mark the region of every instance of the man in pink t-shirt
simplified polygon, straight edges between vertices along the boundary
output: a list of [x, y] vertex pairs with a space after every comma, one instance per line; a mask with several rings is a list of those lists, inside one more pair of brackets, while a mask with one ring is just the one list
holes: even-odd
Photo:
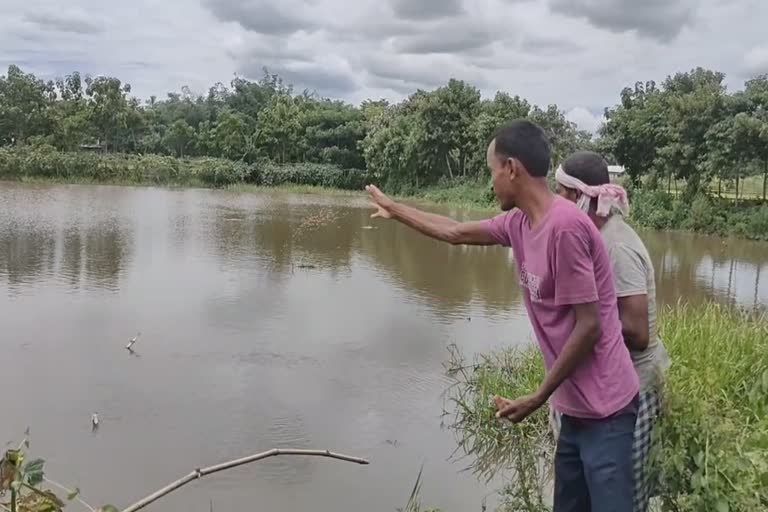
[[461, 223], [446, 217], [424, 212], [393, 201], [373, 185], [366, 187], [377, 210], [374, 217], [395, 219], [426, 235], [452, 244], [501, 245], [512, 248], [527, 310], [545, 361], [546, 377], [534, 394], [512, 400], [496, 396], [497, 417], [519, 422], [544, 405], [550, 397], [554, 408], [563, 415], [555, 460], [554, 512], [624, 512], [632, 510], [633, 476], [631, 450], [637, 409], [639, 381], [623, 339], [610, 261], [601, 235], [587, 216], [574, 205], [551, 192], [546, 181], [551, 159], [549, 142], [539, 126], [521, 119], [497, 131], [489, 146], [487, 156], [495, 193], [504, 213], [486, 221]]

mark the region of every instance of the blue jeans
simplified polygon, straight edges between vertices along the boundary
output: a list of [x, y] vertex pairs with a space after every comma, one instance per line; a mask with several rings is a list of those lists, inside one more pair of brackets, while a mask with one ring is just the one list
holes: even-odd
[[638, 397], [634, 398], [631, 403], [611, 417], [597, 420], [583, 419], [562, 415], [560, 432], [555, 457], [555, 475], [554, 512], [632, 512], [633, 505], [634, 478], [632, 452], [634, 430], [638, 409]]

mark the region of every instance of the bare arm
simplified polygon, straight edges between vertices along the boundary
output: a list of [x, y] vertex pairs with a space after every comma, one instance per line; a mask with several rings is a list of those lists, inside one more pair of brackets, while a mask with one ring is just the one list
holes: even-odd
[[618, 298], [618, 306], [624, 340], [628, 348], [635, 351], [641, 351], [647, 349], [649, 342], [649, 326], [648, 297], [644, 294], [639, 295], [634, 295]]
[[576, 319], [574, 328], [566, 343], [562, 352], [540, 386], [536, 394], [543, 405], [547, 400], [562, 383], [585, 360], [599, 340], [602, 333], [599, 317], [599, 303], [573, 304]]
[[423, 234], [441, 241], [456, 245], [496, 245], [496, 241], [491, 236], [488, 230], [482, 222], [459, 222], [453, 219], [443, 216], [422, 211], [415, 208], [395, 202], [389, 210], [393, 218]]
[[438, 240], [456, 245], [462, 244], [471, 245], [495, 245], [499, 243], [493, 238], [483, 222], [459, 222], [453, 219], [443, 216], [426, 212], [394, 201], [385, 195], [376, 187], [372, 185], [365, 188], [370, 194], [371, 201], [378, 211], [371, 216], [398, 220], [398, 221], [425, 235]]
[[545, 404], [548, 399], [554, 392], [574, 371], [589, 355], [600, 338], [601, 332], [598, 303], [573, 304], [576, 320], [574, 328], [557, 360], [535, 393], [515, 400], [509, 400], [498, 396], [494, 397], [498, 411], [496, 416], [500, 418], [507, 418], [514, 423], [518, 423]]

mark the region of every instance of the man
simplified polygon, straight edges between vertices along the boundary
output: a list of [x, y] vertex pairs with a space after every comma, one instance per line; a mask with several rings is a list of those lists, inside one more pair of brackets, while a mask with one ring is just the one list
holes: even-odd
[[495, 396], [498, 417], [519, 422], [544, 405], [551, 395], [555, 409], [563, 414], [555, 461], [554, 512], [626, 512], [632, 509], [633, 476], [631, 455], [632, 437], [637, 411], [639, 383], [628, 352], [623, 342], [608, 254], [599, 232], [587, 216], [572, 204], [549, 191], [546, 177], [550, 164], [550, 145], [543, 131], [536, 124], [523, 120], [514, 122], [498, 131], [488, 147], [487, 159], [492, 175], [494, 191], [504, 213], [486, 221], [460, 223], [449, 218], [424, 212], [393, 201], [373, 186], [366, 187], [377, 210], [372, 216], [397, 220], [426, 235], [452, 244], [503, 245], [512, 248], [527, 310], [547, 368], [546, 376], [535, 394], [511, 400]]
[[592, 152], [578, 152], [566, 159], [556, 173], [559, 195], [581, 206], [600, 231], [606, 244], [612, 264], [623, 336], [640, 380], [640, 400], [633, 445], [633, 455], [635, 475], [634, 512], [647, 512], [650, 494], [647, 473], [647, 468], [654, 426], [660, 411], [660, 399], [663, 376], [669, 365], [669, 360], [665, 347], [657, 335], [656, 320], [655, 278], [653, 265], [647, 250], [639, 236], [624, 220], [628, 207], [626, 193], [621, 187], [611, 184], [607, 164], [603, 158]]

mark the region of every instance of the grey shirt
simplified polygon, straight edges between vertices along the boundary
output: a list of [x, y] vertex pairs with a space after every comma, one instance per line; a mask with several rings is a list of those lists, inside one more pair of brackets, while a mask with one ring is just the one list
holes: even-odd
[[657, 327], [656, 293], [654, 269], [649, 253], [639, 236], [624, 220], [620, 214], [614, 214], [608, 220], [601, 231], [609, 253], [613, 268], [617, 298], [639, 295], [648, 295], [649, 341], [648, 347], [642, 351], [629, 350], [640, 380], [641, 390], [646, 390], [659, 384], [670, 363], [668, 355], [663, 343], [658, 336]]

